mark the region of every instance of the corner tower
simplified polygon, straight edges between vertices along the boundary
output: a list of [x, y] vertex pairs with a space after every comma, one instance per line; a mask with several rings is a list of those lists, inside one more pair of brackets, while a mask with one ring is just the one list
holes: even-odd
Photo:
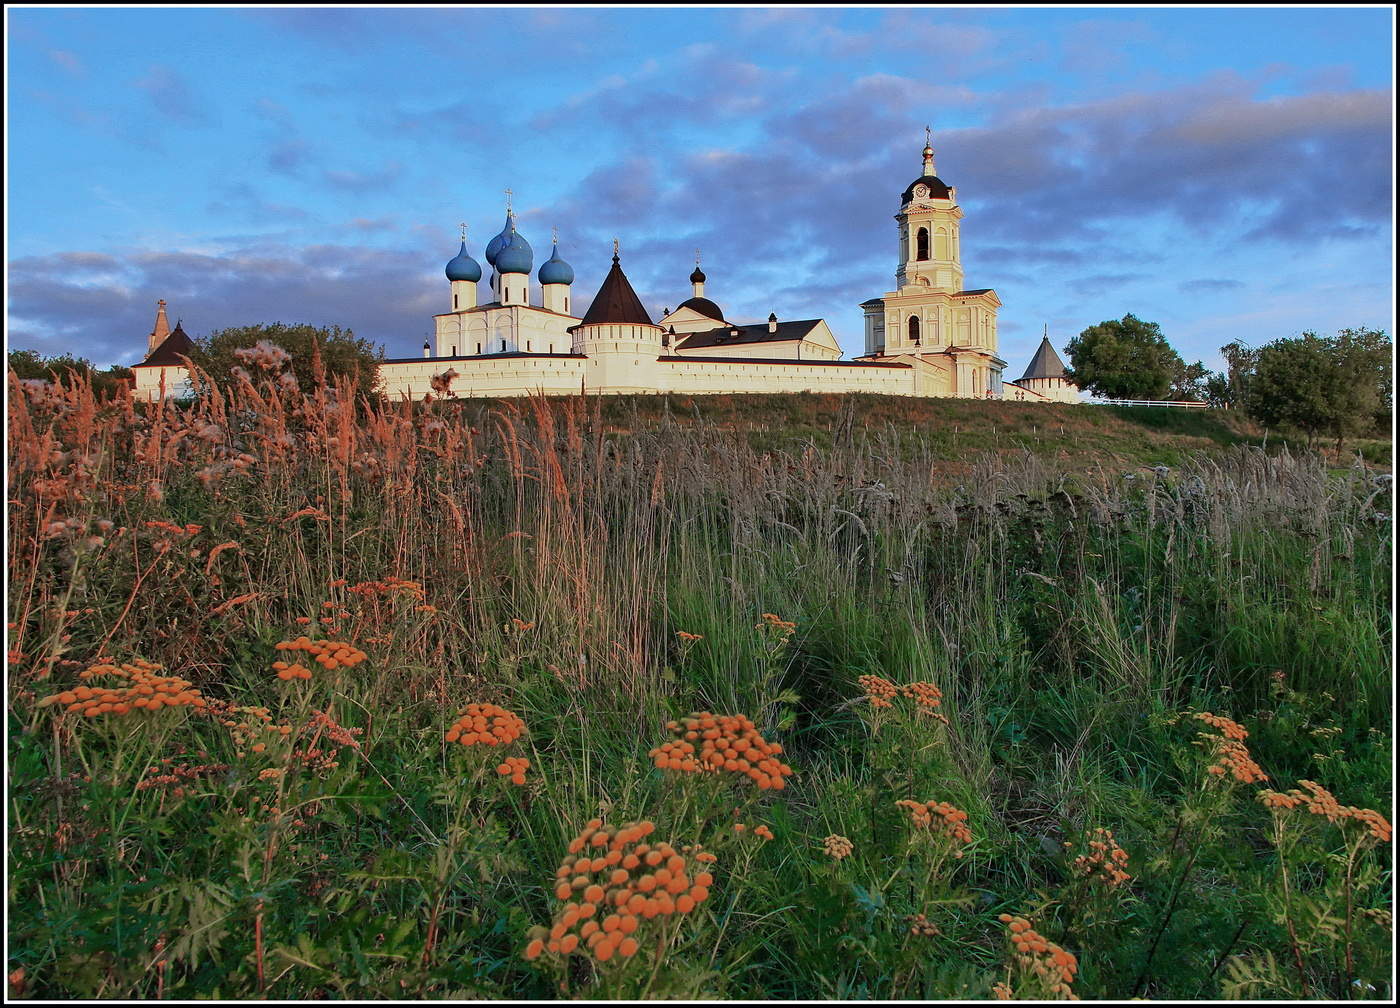
[[614, 253], [610, 269], [581, 322], [569, 330], [573, 339], [572, 351], [587, 355], [586, 388], [611, 392], [644, 392], [657, 390], [659, 374], [657, 359], [662, 354], [664, 329], [653, 322], [620, 266], [619, 246], [614, 240]]

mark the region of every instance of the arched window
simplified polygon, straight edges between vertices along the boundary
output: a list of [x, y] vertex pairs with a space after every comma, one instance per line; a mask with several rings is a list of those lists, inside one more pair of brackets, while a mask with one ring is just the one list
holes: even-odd
[[913, 345], [919, 345], [920, 341], [920, 323], [917, 317], [911, 316], [908, 321], [908, 333], [910, 341]]
[[916, 257], [918, 261], [929, 261], [929, 233], [927, 228], [921, 227], [917, 233], [917, 248]]

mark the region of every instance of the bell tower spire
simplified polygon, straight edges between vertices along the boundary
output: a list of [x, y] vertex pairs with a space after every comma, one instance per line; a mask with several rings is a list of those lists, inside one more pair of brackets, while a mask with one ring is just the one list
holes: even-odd
[[170, 333], [166, 311], [166, 303], [162, 298], [158, 303], [158, 309], [153, 330], [148, 337], [148, 347], [147, 356], [154, 352], [166, 339]]

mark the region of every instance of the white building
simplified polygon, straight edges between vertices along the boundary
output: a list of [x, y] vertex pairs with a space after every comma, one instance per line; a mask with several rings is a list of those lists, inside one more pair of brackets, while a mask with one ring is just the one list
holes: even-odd
[[182, 360], [190, 355], [193, 349], [193, 343], [182, 327], [179, 319], [173, 331], [169, 328], [165, 301], [159, 299], [155, 324], [148, 338], [147, 355], [143, 361], [132, 366], [134, 382], [133, 395], [139, 401], [155, 401], [161, 398], [185, 398], [192, 395], [193, 390], [188, 371]]
[[[1002, 398], [1007, 389], [1019, 400], [1066, 400], [1046, 382], [1003, 383], [1005, 363], [997, 355], [997, 295], [990, 289], [964, 290], [957, 191], [935, 175], [932, 146], [925, 143], [922, 174], [904, 190], [897, 215], [899, 247], [894, 290], [865, 303], [865, 354], [843, 361], [837, 338], [823, 319], [780, 320], [771, 312], [766, 323], [736, 325], [705, 292], [706, 276], [697, 262], [690, 279], [692, 295], [654, 322], [623, 273], [616, 244], [610, 271], [582, 318], [573, 314], [573, 269], [560, 256], [557, 241], [532, 283], [533, 253], [508, 206], [504, 228], [487, 245], [483, 254], [490, 271], [483, 300], [483, 268], [468, 251], [464, 231], [459, 251], [446, 267], [451, 309], [435, 316], [435, 338], [423, 344], [423, 357], [386, 360], [379, 374], [388, 397], [503, 397], [533, 394], [634, 393], [866, 392], [929, 397]], [[152, 334], [147, 360], [137, 367], [137, 396], [158, 396], [160, 376], [166, 376], [166, 396], [185, 394], [188, 384], [174, 357], [185, 350]], [[164, 302], [160, 302], [156, 332], [164, 325]]]

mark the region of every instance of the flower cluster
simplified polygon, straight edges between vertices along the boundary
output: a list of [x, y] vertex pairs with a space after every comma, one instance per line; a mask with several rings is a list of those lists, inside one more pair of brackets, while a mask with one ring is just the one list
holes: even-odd
[[1216, 762], [1206, 769], [1211, 776], [1224, 779], [1227, 774], [1240, 783], [1254, 783], [1268, 780], [1267, 776], [1253, 759], [1242, 741], [1248, 736], [1247, 730], [1229, 718], [1205, 712], [1197, 712], [1194, 717], [1220, 732], [1218, 737], [1207, 732], [1198, 733], [1198, 744], [1212, 748]]
[[761, 613], [761, 621], [754, 626], [767, 634], [771, 634], [780, 642], [785, 641], [795, 632], [797, 623], [783, 620], [774, 613]]
[[223, 726], [230, 729], [238, 757], [243, 758], [248, 752], [261, 753], [267, 749], [267, 740], [277, 741], [292, 735], [292, 726], [275, 724], [268, 708], [256, 706], [236, 706], [229, 704], [219, 703], [210, 709]]
[[[124, 716], [140, 710], [156, 711], [164, 707], [206, 707], [206, 701], [190, 681], [163, 673], [160, 665], [138, 658], [122, 664], [99, 663], [79, 674], [85, 684], [48, 697], [39, 702], [39, 707], [59, 703], [69, 712], [91, 718], [103, 715]], [[98, 677], [108, 677], [125, 682], [124, 686], [87, 685], [89, 681]]]
[[175, 764], [170, 757], [162, 758], [160, 766], [150, 768], [147, 773], [135, 786], [135, 790], [142, 791], [157, 788], [164, 790], [168, 788], [174, 798], [180, 799], [186, 796], [189, 787], [200, 778], [212, 776], [230, 769], [229, 764], [209, 764], [187, 765]]
[[614, 958], [631, 959], [641, 947], [636, 934], [648, 920], [689, 914], [708, 899], [714, 876], [702, 867], [716, 860], [710, 853], [686, 848], [679, 852], [668, 843], [651, 844], [643, 841], [656, 830], [650, 821], [631, 823], [616, 829], [594, 818], [572, 842], [556, 874], [555, 896], [564, 903], [550, 929], [534, 928], [524, 956], [532, 961], [545, 952], [564, 956], [579, 950], [603, 964]]
[[658, 768], [686, 773], [718, 773], [722, 771], [747, 776], [761, 790], [782, 790], [786, 785], [784, 778], [793, 774], [792, 768], [776, 758], [783, 751], [780, 743], [766, 741], [747, 717], [742, 715], [716, 715], [706, 712], [699, 712], [667, 724], [667, 730], [677, 736], [677, 740], [663, 744], [649, 753]]
[[1096, 827], [1087, 845], [1089, 851], [1074, 858], [1072, 870], [1079, 877], [1093, 879], [1110, 889], [1119, 887], [1133, 878], [1125, 870], [1129, 861], [1128, 854], [1118, 844], [1111, 830]]
[[514, 785], [523, 786], [526, 781], [525, 775], [529, 765], [529, 759], [522, 757], [506, 757], [502, 763], [496, 768], [499, 775], [503, 777], [509, 777]]
[[1023, 972], [1038, 978], [1053, 996], [1058, 995], [1071, 1000], [1078, 1000], [1071, 987], [1079, 965], [1074, 955], [1041, 936], [1025, 918], [1004, 913], [998, 918], [1007, 925], [1013, 947], [1013, 963]]
[[899, 694], [899, 687], [894, 683], [881, 677], [872, 675], [863, 675], [858, 678], [858, 683], [864, 692], [872, 707], [879, 708], [893, 708], [893, 701]]
[[[365, 660], [367, 654], [348, 643], [323, 640], [314, 641], [303, 636], [291, 641], [278, 642], [275, 646], [278, 651], [303, 652], [327, 671], [332, 671], [340, 667], [351, 668]], [[293, 679], [311, 679], [311, 670], [296, 662], [277, 661], [271, 666], [278, 672], [278, 678], [285, 681]]]
[[941, 933], [939, 928], [932, 922], [928, 920], [925, 914], [920, 913], [907, 916], [906, 919], [909, 923], [909, 933], [916, 937], [935, 937]]
[[451, 725], [446, 734], [448, 743], [457, 742], [464, 746], [482, 745], [491, 746], [503, 746], [515, 741], [525, 732], [525, 724], [519, 716], [510, 711], [493, 704], [485, 703], [471, 703], [461, 711], [458, 720]]
[[1308, 780], [1299, 780], [1302, 790], [1292, 789], [1284, 793], [1268, 790], [1260, 791], [1259, 800], [1268, 808], [1290, 811], [1301, 806], [1309, 813], [1325, 818], [1336, 826], [1349, 821], [1360, 822], [1371, 838], [1382, 843], [1388, 843], [1392, 836], [1392, 826], [1382, 815], [1374, 810], [1342, 805], [1331, 793], [1316, 782]]
[[[945, 802], [921, 802], [903, 799], [896, 802], [897, 806], [904, 808], [908, 811], [914, 827], [944, 834], [963, 846], [972, 842], [972, 834], [967, 825], [968, 814]], [[955, 857], [961, 857], [963, 853], [957, 852]]]
[[823, 850], [830, 857], [838, 861], [850, 856], [854, 850], [853, 842], [844, 836], [834, 834], [826, 837], [823, 842]]
[[947, 724], [947, 719], [938, 709], [941, 705], [943, 697], [941, 689], [933, 683], [924, 681], [913, 682], [907, 685], [900, 685], [876, 675], [862, 675], [857, 680], [872, 708], [893, 708], [894, 700], [900, 697], [914, 701], [918, 712], [931, 715]]
[[699, 640], [703, 639], [703, 635], [694, 634], [684, 631], [677, 631], [677, 637], [685, 644], [689, 644]]
[[[757, 837], [764, 840], [772, 840], [774, 835], [766, 824], [761, 824], [753, 828], [753, 834]], [[748, 826], [743, 823], [735, 823], [732, 830], [737, 834], [742, 834], [748, 830]]]

